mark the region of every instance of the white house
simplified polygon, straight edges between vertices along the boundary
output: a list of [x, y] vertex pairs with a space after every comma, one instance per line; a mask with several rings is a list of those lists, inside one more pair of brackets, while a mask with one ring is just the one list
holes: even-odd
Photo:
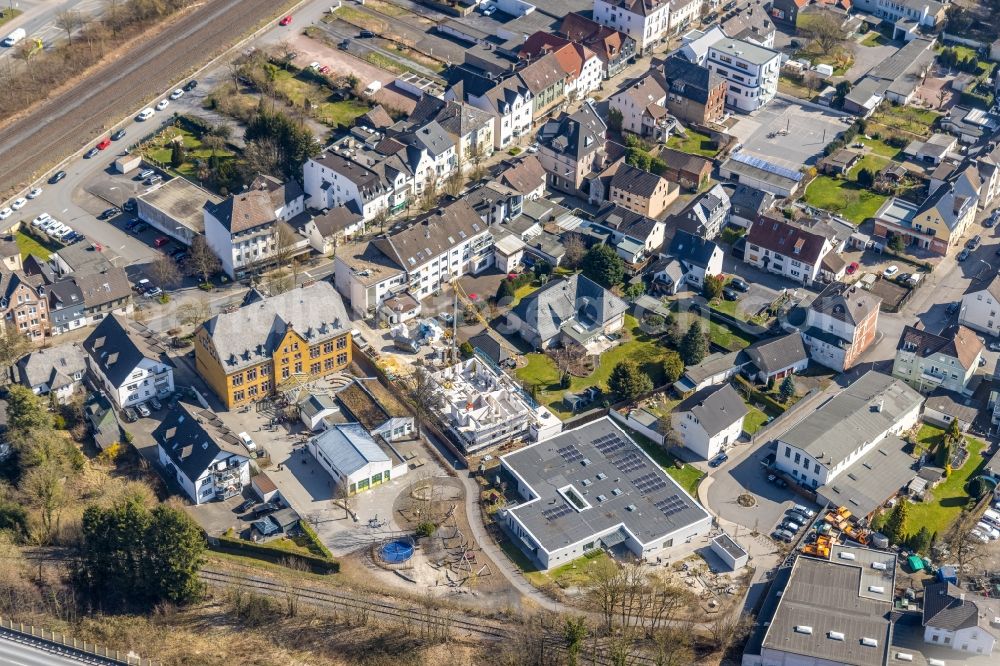
[[980, 366], [984, 345], [969, 328], [960, 325], [938, 335], [910, 326], [904, 327], [897, 345], [892, 374], [920, 392], [926, 394], [939, 388], [961, 394], [965, 392], [970, 381]]
[[306, 161], [303, 166], [303, 181], [309, 207], [319, 209], [334, 209], [353, 204], [365, 220], [371, 220], [384, 211], [392, 209], [398, 201], [405, 205], [412, 182], [407, 170], [390, 168], [381, 170], [381, 174], [351, 159], [357, 147], [354, 138], [348, 137], [329, 147], [323, 153]]
[[653, 48], [666, 36], [670, 27], [670, 9], [671, 3], [667, 0], [594, 0], [593, 21], [624, 33], [636, 41], [637, 52], [643, 53]]
[[679, 436], [684, 446], [704, 459], [712, 459], [727, 447], [737, 441], [742, 434], [743, 422], [748, 410], [741, 397], [728, 382], [697, 391], [678, 404], [671, 412], [671, 423], [674, 430]]
[[679, 229], [675, 233], [668, 250], [667, 255], [677, 260], [680, 264], [683, 276], [683, 280], [697, 289], [703, 287], [706, 276], [722, 275], [724, 254], [720, 246], [711, 241], [683, 230]]
[[[493, 81], [470, 73], [465, 79], [464, 91], [467, 104], [492, 114], [494, 148], [498, 150], [505, 148], [520, 137], [529, 133], [532, 125], [534, 96], [522, 80], [516, 75], [500, 81]], [[461, 102], [454, 87], [447, 91], [445, 100]]]
[[98, 384], [119, 408], [144, 402], [154, 397], [161, 398], [174, 392], [173, 369], [166, 356], [166, 350], [159, 346], [155, 337], [143, 335], [148, 333], [142, 325], [115, 314], [105, 318], [85, 340], [83, 346], [88, 355], [88, 365]]
[[825, 236], [813, 233], [784, 221], [767, 218], [752, 226], [748, 235], [744, 260], [755, 267], [786, 277], [806, 285], [814, 283], [819, 277], [823, 258], [833, 250], [833, 245]]
[[392, 450], [381, 446], [357, 423], [333, 424], [326, 430], [310, 438], [307, 444], [307, 449], [324, 470], [328, 472], [338, 486], [351, 495], [367, 490], [406, 473], [408, 463], [390, 456]]
[[215, 500], [223, 500], [240, 494], [251, 483], [248, 453], [242, 445], [231, 443], [221, 426], [199, 416], [200, 406], [180, 401], [152, 433], [157, 445], [158, 459], [168, 478], [175, 480], [193, 503], [200, 504]]
[[501, 474], [511, 480], [510, 487], [521, 499], [514, 507], [501, 510], [498, 515], [499, 521], [526, 555], [545, 570], [567, 563], [597, 549], [622, 546], [646, 562], [667, 562], [690, 551], [690, 544], [702, 543], [708, 545], [706, 538], [711, 528], [711, 517], [703, 508], [609, 418], [605, 417], [501, 457]]
[[1000, 276], [996, 276], [985, 288], [965, 294], [962, 298], [959, 314], [959, 323], [975, 330], [991, 335], [1000, 335], [1000, 283]]
[[727, 37], [717, 41], [708, 48], [706, 66], [720, 74], [728, 83], [726, 98], [727, 106], [743, 112], [750, 112], [762, 107], [774, 98], [777, 93], [777, 87], [781, 64], [781, 56], [778, 52], [748, 41], [731, 39]]
[[[922, 613], [923, 639], [926, 643], [946, 647], [957, 653], [965, 653], [969, 655], [992, 655], [996, 648], [1000, 630], [1000, 604], [997, 600], [969, 592], [948, 582], [938, 582], [925, 587]], [[965, 663], [965, 657], [956, 656], [954, 663]], [[954, 661], [949, 656], [947, 664]]]
[[622, 130], [642, 136], [655, 134], [652, 129], [668, 115], [665, 107], [668, 88], [660, 76], [653, 74], [648, 74], [631, 85], [620, 90], [609, 99], [609, 108], [614, 109], [622, 114]]
[[842, 373], [852, 367], [875, 341], [876, 337], [881, 298], [855, 284], [850, 285], [842, 282], [833, 282], [810, 304], [802, 336], [812, 360]]

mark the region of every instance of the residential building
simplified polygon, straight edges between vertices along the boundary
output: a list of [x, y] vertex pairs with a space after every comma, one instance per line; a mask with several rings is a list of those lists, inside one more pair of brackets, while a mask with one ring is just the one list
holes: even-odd
[[549, 187], [572, 194], [581, 194], [581, 187], [589, 174], [602, 166], [605, 156], [605, 134], [607, 127], [596, 111], [589, 103], [585, 103], [579, 110], [572, 114], [563, 114], [560, 118], [547, 121], [538, 132], [538, 160], [548, 176]]
[[825, 366], [841, 372], [849, 370], [875, 341], [881, 298], [866, 290], [839, 281], [828, 286], [811, 304], [807, 312], [806, 326], [801, 333], [812, 360]]
[[705, 0], [670, 0], [669, 19], [669, 30], [670, 34], [675, 35], [681, 32], [693, 23], [700, 19], [702, 11], [705, 6]]
[[706, 184], [711, 176], [713, 164], [710, 160], [669, 148], [662, 148], [660, 152], [661, 159], [666, 163], [666, 168], [661, 175], [673, 182], [677, 183], [682, 187], [692, 191], [696, 191]]
[[[679, 194], [679, 187], [663, 177], [630, 165], [622, 161], [617, 166], [608, 183], [608, 201], [638, 214], [655, 219], [662, 216], [670, 204], [676, 200]], [[662, 244], [662, 234], [660, 240]]]
[[824, 174], [834, 176], [846, 176], [851, 169], [862, 159], [862, 153], [845, 148], [841, 148], [820, 160], [817, 165], [818, 171]]
[[494, 246], [496, 264], [499, 271], [507, 274], [519, 271], [523, 264], [526, 245], [519, 237], [513, 234], [504, 234], [496, 238]]
[[772, 0], [770, 8], [770, 15], [774, 21], [782, 24], [786, 27], [795, 27], [800, 12], [811, 4], [813, 0]]
[[86, 353], [78, 343], [65, 343], [45, 349], [39, 349], [18, 360], [16, 364], [19, 382], [32, 390], [34, 394], [42, 396], [52, 395], [60, 403], [66, 403], [82, 386], [83, 378], [86, 372]]
[[0, 265], [11, 271], [23, 270], [23, 263], [21, 253], [18, 245], [12, 236], [0, 238]]
[[[348, 136], [332, 145], [319, 155], [308, 160], [303, 167], [304, 186], [308, 205], [312, 208], [324, 210], [350, 206], [359, 211], [364, 220], [374, 220], [379, 214], [397, 212], [406, 206], [412, 186], [412, 178], [407, 167], [394, 156], [380, 161], [366, 159], [366, 144]], [[362, 161], [354, 160], [356, 150]], [[376, 169], [369, 168], [366, 164], [372, 164]]]
[[501, 457], [501, 474], [521, 499], [514, 507], [502, 509], [498, 514], [499, 522], [511, 533], [513, 540], [541, 569], [546, 570], [570, 562], [595, 549], [623, 546], [647, 562], [669, 561], [680, 553], [690, 552], [685, 546], [706, 539], [711, 527], [711, 516], [607, 416], [528, 447]]
[[915, 244], [921, 248], [942, 256], [946, 254], [950, 248], [958, 246], [975, 219], [979, 203], [979, 193], [981, 185], [976, 167], [970, 165], [960, 171], [946, 182], [939, 184], [919, 206], [905, 200], [894, 197], [886, 201], [875, 214], [874, 236], [888, 239], [897, 235], [902, 236], [906, 245]]
[[767, 48], [774, 48], [775, 27], [767, 10], [763, 0], [751, 0], [745, 4], [740, 5], [729, 17], [721, 21], [719, 25], [724, 33], [731, 38], [746, 41]]
[[703, 31], [694, 29], [682, 36], [682, 45], [675, 53], [695, 64], [707, 66], [708, 54], [709, 47], [727, 36], [717, 24]]
[[48, 286], [47, 290], [48, 294], [51, 331], [52, 335], [59, 335], [71, 330], [75, 330], [87, 325], [87, 319], [83, 295], [79, 288], [73, 280], [61, 280]]
[[883, 100], [902, 105], [910, 104], [915, 98], [917, 92], [930, 71], [936, 54], [934, 48], [935, 40], [917, 37], [915, 32], [907, 30], [905, 34], [907, 43], [900, 49], [877, 64], [858, 82], [845, 98], [844, 110], [867, 118]]
[[552, 111], [555, 107], [563, 102], [567, 93], [566, 89], [569, 76], [560, 63], [559, 59], [555, 53], [548, 53], [519, 69], [516, 75], [531, 94], [532, 112], [532, 122], [537, 122]]
[[445, 284], [465, 274], [477, 274], [494, 264], [494, 241], [488, 226], [464, 198], [450, 201], [442, 200], [442, 206], [405, 227], [363, 243], [349, 245], [338, 251], [335, 261], [335, 282], [337, 290], [350, 301], [352, 310], [362, 316], [373, 314], [387, 295], [407, 290], [414, 298], [421, 300], [440, 289]]
[[726, 105], [738, 111], [750, 112], [762, 107], [775, 97], [781, 64], [780, 53], [748, 41], [733, 39], [726, 37], [709, 46], [706, 66], [727, 80]]
[[608, 234], [606, 242], [617, 247], [621, 256], [626, 253], [624, 247], [618, 247], [626, 243], [639, 246], [643, 258], [654, 254], [664, 243], [665, 226], [661, 221], [613, 203], [604, 206], [594, 215], [590, 226]]
[[516, 319], [513, 323], [522, 339], [536, 349], [546, 349], [554, 345], [565, 343], [575, 343], [585, 346], [596, 338], [618, 331], [623, 327], [627, 303], [623, 300], [581, 274], [575, 273], [569, 277], [552, 281], [519, 302], [511, 313]]
[[731, 207], [729, 223], [745, 228], [749, 228], [758, 221], [762, 220], [764, 216], [774, 205], [775, 197], [772, 193], [743, 184], [737, 184], [729, 196]]
[[506, 162], [501, 163], [501, 169], [495, 176], [496, 182], [512, 189], [520, 194], [524, 200], [534, 200], [543, 196], [546, 182], [546, 173], [536, 155], [528, 155], [514, 163]]
[[464, 171], [468, 171], [494, 153], [494, 124], [492, 115], [483, 110], [458, 101], [446, 101], [425, 93], [420, 99], [406, 122], [411, 125], [419, 126], [431, 121], [436, 122], [450, 137], [455, 146], [455, 158]]
[[[111, 268], [103, 272], [86, 274], [76, 273], [49, 286], [50, 298], [49, 304], [52, 320], [57, 320], [62, 313], [52, 310], [62, 304], [57, 300], [60, 295], [67, 293], [79, 293], [83, 302], [83, 325], [96, 324], [110, 314], [129, 315], [133, 310], [131, 283], [124, 268]], [[71, 283], [76, 289], [69, 288], [68, 292], [62, 288], [63, 283]], [[68, 303], [71, 312], [75, 312], [74, 303]], [[69, 328], [76, 328], [71, 322]]]
[[797, 331], [775, 337], [759, 340], [745, 349], [748, 361], [740, 371], [756, 383], [776, 385], [786, 377], [803, 371], [808, 367], [809, 358], [802, 340], [802, 335]]
[[557, 34], [591, 49], [602, 63], [603, 77], [607, 79], [616, 76], [636, 57], [636, 41], [624, 32], [605, 26], [578, 13], [568, 13], [563, 18]]
[[430, 374], [430, 379], [434, 385], [433, 407], [439, 420], [455, 441], [467, 454], [512, 442], [525, 441], [540, 441], [557, 435], [562, 429], [561, 421], [545, 407], [537, 404], [510, 377], [494, 369], [481, 358], [474, 357]]
[[174, 389], [173, 367], [166, 354], [166, 349], [148, 329], [117, 314], [113, 314], [103, 319], [93, 332], [84, 340], [83, 347], [88, 354], [87, 364], [99, 388], [103, 389], [119, 409], [146, 401], [152, 398], [162, 398], [173, 393]]
[[[684, 282], [699, 290], [704, 286], [704, 281], [707, 276], [722, 275], [724, 254], [720, 246], [704, 237], [692, 234], [679, 228], [675, 233], [667, 251], [668, 256], [678, 261], [680, 265]], [[679, 288], [681, 281], [674, 280]]]
[[599, 88], [603, 80], [603, 63], [592, 50], [583, 45], [548, 32], [538, 31], [529, 37], [520, 48], [518, 55], [521, 59], [530, 61], [549, 53], [554, 54], [558, 63], [566, 77], [565, 94], [576, 99], [583, 99], [591, 92]]
[[944, 17], [944, 11], [946, 4], [935, 0], [854, 0], [853, 5], [855, 9], [872, 14], [892, 24], [898, 24], [913, 23], [928, 28], [934, 28]]
[[763, 270], [789, 278], [806, 285], [812, 284], [818, 279], [823, 259], [833, 248], [832, 243], [825, 236], [807, 231], [799, 227], [777, 219], [766, 218], [751, 227], [748, 235], [744, 259], [747, 263]]
[[610, 97], [608, 106], [622, 115], [622, 130], [646, 137], [658, 142], [665, 142], [676, 124], [671, 117], [667, 108], [668, 84], [654, 71], [631, 84]]
[[[1000, 604], [997, 600], [969, 592], [949, 582], [936, 582], [924, 587], [922, 624], [923, 628], [923, 640], [927, 643], [940, 645], [951, 649], [952, 653], [966, 653], [970, 655], [992, 655], [997, 649], [997, 640], [1000, 635]], [[960, 655], [956, 659], [965, 660]]]
[[749, 411], [738, 392], [727, 382], [696, 391], [678, 404], [671, 412], [672, 429], [679, 435], [682, 445], [703, 459], [710, 460], [738, 440], [742, 433], [744, 418]]
[[883, 666], [904, 661], [891, 656], [900, 652], [892, 643], [893, 631], [896, 560], [893, 553], [849, 546], [833, 545], [829, 559], [798, 556], [790, 566], [780, 569], [763, 603], [756, 629], [745, 646], [742, 662], [745, 666], [770, 666], [778, 664], [798, 664], [804, 666]]
[[979, 205], [981, 209], [989, 208], [1000, 192], [1000, 143], [990, 149], [985, 150], [976, 158], [976, 164], [981, 185], [979, 195]]
[[202, 211], [206, 204], [218, 205], [222, 198], [205, 190], [185, 178], [173, 178], [135, 197], [136, 205], [136, 217], [164, 234], [185, 245], [190, 246], [195, 238], [203, 235], [205, 230], [204, 217]]
[[917, 423], [923, 401], [922, 396], [899, 380], [877, 372], [869, 371], [804, 417], [778, 438], [775, 466], [801, 485], [815, 491], [823, 498], [821, 503], [830, 500], [834, 506], [845, 506], [860, 518], [866, 516], [892, 496], [917, 473], [912, 470], [913, 460], [903, 449], [907, 446], [899, 437]]
[[234, 443], [234, 439], [218, 417], [210, 411], [185, 401], [179, 401], [151, 434], [157, 445], [158, 459], [168, 478], [177, 482], [191, 501], [197, 505], [216, 500], [224, 500], [241, 494], [250, 484], [250, 466], [248, 453], [242, 445]]
[[350, 323], [340, 297], [328, 282], [320, 281], [268, 298], [254, 290], [248, 293], [242, 306], [234, 311], [217, 314], [202, 325], [195, 333], [195, 358], [196, 370], [227, 408], [231, 409], [269, 398], [276, 393], [342, 370], [347, 367], [351, 360]]
[[509, 76], [498, 79], [478, 73], [464, 67], [457, 67], [451, 77], [451, 86], [445, 94], [445, 100], [457, 102], [463, 101], [490, 114], [493, 118], [493, 147], [498, 150], [505, 149], [530, 131], [534, 116], [534, 94], [519, 76]]
[[331, 256], [336, 248], [344, 242], [363, 233], [365, 226], [364, 218], [354, 205], [352, 201], [347, 204], [333, 208], [314, 216], [310, 215], [297, 229], [298, 233], [307, 239], [311, 248], [324, 256]]
[[728, 194], [721, 184], [716, 184], [712, 189], [697, 196], [674, 220], [677, 228], [685, 230], [709, 240], [716, 238], [729, 221], [731, 206]]
[[685, 123], [704, 124], [720, 122], [725, 113], [725, 104], [728, 85], [725, 78], [708, 67], [693, 63], [677, 55], [671, 55], [663, 61], [659, 68], [667, 90], [665, 104], [668, 112]]
[[377, 378], [355, 378], [353, 382], [336, 392], [336, 399], [348, 417], [361, 424], [372, 437], [379, 437], [390, 442], [414, 437], [415, 431], [414, 416], [393, 393], [383, 386]]
[[3, 314], [6, 328], [14, 330], [30, 339], [34, 344], [42, 344], [50, 331], [49, 304], [46, 295], [46, 287], [41, 276], [27, 274], [21, 271], [10, 271], [3, 267], [0, 271], [0, 310]]
[[594, 0], [593, 21], [623, 32], [636, 41], [637, 53], [644, 53], [655, 47], [668, 33], [670, 26], [670, 3], [666, 0]]
[[952, 327], [938, 335], [907, 325], [903, 330], [897, 345], [892, 375], [902, 380], [915, 389], [925, 394], [938, 389], [960, 393], [964, 393], [980, 364], [985, 347], [972, 330], [961, 325]]
[[311, 437], [308, 442], [306, 448], [342, 491], [349, 495], [360, 493], [405, 474], [408, 469], [407, 463], [397, 457], [390, 447], [381, 445], [358, 423], [334, 424], [322, 432]]
[[962, 297], [958, 318], [959, 324], [989, 335], [1000, 335], [1000, 292], [1000, 276], [996, 276], [985, 287], [969, 292]]

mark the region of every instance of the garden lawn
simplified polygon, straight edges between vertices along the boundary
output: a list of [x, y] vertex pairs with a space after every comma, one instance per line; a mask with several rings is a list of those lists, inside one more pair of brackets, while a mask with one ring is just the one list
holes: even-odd
[[[672, 479], [693, 497], [697, 498], [697, 487], [700, 481], [705, 475], [702, 471], [692, 465], [681, 462], [678, 458], [645, 436], [623, 425], [619, 424], [639, 445], [646, 453], [670, 475]], [[682, 466], [677, 467], [680, 461]]]
[[517, 306], [522, 299], [540, 289], [541, 285], [539, 281], [533, 281], [516, 289], [512, 300], [509, 307], [512, 309]]
[[873, 47], [887, 45], [891, 43], [886, 37], [877, 31], [871, 30], [859, 44], [866, 47]]
[[28, 235], [22, 231], [18, 231], [15, 236], [15, 241], [20, 251], [22, 259], [26, 259], [30, 254], [44, 260], [48, 260], [53, 250], [43, 244], [33, 237]]
[[[966, 485], [969, 479], [980, 470], [985, 462], [980, 454], [985, 445], [982, 441], [967, 436], [969, 457], [961, 469], [955, 470], [940, 484], [930, 491], [933, 498], [930, 502], [913, 503], [909, 508], [907, 519], [907, 532], [912, 534], [925, 526], [933, 533], [943, 536], [951, 525], [960, 515], [968, 500]], [[942, 430], [924, 424], [918, 435], [918, 440], [929, 442], [935, 441], [944, 434]]]
[[694, 131], [688, 128], [686, 131], [687, 136], [683, 138], [677, 135], [673, 135], [668, 139], [667, 146], [685, 153], [697, 155], [708, 158], [713, 158], [719, 153], [718, 149], [714, 147], [709, 136]]
[[564, 419], [571, 415], [564, 408], [562, 397], [566, 391], [576, 392], [592, 386], [598, 386], [606, 391], [608, 378], [616, 365], [626, 359], [635, 361], [650, 377], [654, 386], [661, 386], [664, 382], [662, 360], [669, 350], [645, 334], [634, 317], [626, 314], [624, 327], [631, 335], [631, 339], [620, 344], [600, 355], [600, 365], [587, 377], [572, 377], [568, 389], [559, 388], [560, 373], [554, 361], [543, 353], [526, 354], [527, 365], [517, 370], [517, 377], [528, 385], [537, 387], [536, 399]]
[[734, 351], [748, 347], [753, 341], [741, 331], [731, 328], [719, 322], [714, 321], [710, 321], [709, 326], [709, 335], [711, 342], [730, 350]]
[[0, 26], [12, 20], [21, 14], [23, 10], [17, 9], [11, 9], [8, 5], [8, 7], [2, 9], [2, 16], [0, 16]]
[[[197, 172], [198, 168], [196, 162], [201, 161], [207, 162], [210, 158], [212, 153], [211, 149], [204, 147], [199, 138], [186, 129], [176, 127], [159, 136], [173, 138], [179, 134], [182, 138], [182, 143], [185, 149], [185, 161], [178, 167], [174, 171], [194, 182], [198, 182]], [[165, 140], [158, 145], [148, 148], [145, 152], [146, 156], [154, 162], [170, 167], [172, 152], [170, 140]], [[227, 162], [235, 159], [234, 153], [224, 149], [216, 150], [216, 156], [220, 162]]]
[[744, 419], [743, 429], [747, 434], [752, 436], [756, 433], [766, 424], [770, 417], [758, 408], [752, 406], [748, 406], [749, 412]]
[[869, 148], [873, 154], [888, 158], [892, 160], [901, 161], [902, 157], [902, 150], [894, 147], [880, 140], [859, 137], [856, 141], [859, 141]]
[[809, 205], [832, 211], [857, 224], [864, 222], [868, 218], [873, 217], [887, 197], [859, 187], [856, 182], [857, 174], [863, 169], [868, 169], [875, 173], [886, 167], [890, 160], [871, 154], [864, 156], [860, 162], [850, 171], [847, 178], [836, 178], [824, 175], [818, 176], [807, 186], [803, 199]]
[[[927, 109], [921, 109], [910, 106], [899, 106], [888, 105], [871, 116], [869, 124], [873, 123], [902, 130], [923, 137], [928, 137], [932, 132], [932, 127], [937, 119], [941, 116], [939, 112]], [[875, 128], [870, 128], [869, 133]]]
[[334, 102], [324, 102], [315, 107], [317, 118], [322, 122], [333, 127], [349, 127], [353, 125], [356, 118], [365, 113], [371, 108], [364, 102], [354, 99]]

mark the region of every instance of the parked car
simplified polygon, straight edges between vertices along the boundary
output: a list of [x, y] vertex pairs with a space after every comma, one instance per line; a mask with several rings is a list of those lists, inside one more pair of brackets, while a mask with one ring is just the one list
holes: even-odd
[[63, 170], [58, 171], [49, 178], [49, 184], [53, 184], [57, 183], [67, 177], [67, 172]]
[[31, 226], [37, 228], [41, 226], [45, 222], [52, 218], [48, 213], [42, 213], [32, 220]]
[[725, 287], [722, 292], [723, 298], [729, 301], [737, 301], [739, 298], [739, 292], [729, 287]]
[[787, 530], [794, 533], [798, 532], [802, 526], [794, 521], [786, 520], [781, 524], [780, 528]]
[[785, 519], [796, 523], [802, 525], [808, 524], [810, 521], [808, 517], [793, 510], [786, 513]]
[[815, 511], [808, 508], [800, 504], [795, 504], [791, 510], [796, 511], [811, 518], [815, 516]]
[[966, 247], [974, 252], [982, 243], [982, 236], [978, 234], [967, 240]]
[[154, 240], [153, 245], [158, 248], [162, 247], [169, 242], [169, 238], [163, 236], [159, 236]]
[[137, 180], [144, 180], [156, 174], [156, 170], [147, 168], [140, 171], [137, 176]]
[[173, 254], [172, 257], [175, 262], [179, 264], [183, 263], [187, 259], [188, 255], [187, 252], [178, 252], [180, 253]]
[[859, 262], [851, 262], [846, 270], [847, 275], [852, 275], [858, 270], [859, 266]]
[[281, 26], [287, 26], [291, 24], [292, 22], [292, 16], [290, 15], [286, 15], [286, 16], [282, 18], [279, 22], [280, 27]]
[[146, 108], [139, 113], [136, 118], [139, 121], [145, 121], [150, 119], [156, 112], [151, 108]]
[[956, 301], [949, 304], [946, 309], [946, 314], [952, 315], [958, 312], [961, 306], [961, 302]]
[[374, 32], [367, 30], [361, 30], [359, 33], [359, 38], [363, 38], [368, 39], [374, 38], [375, 36]]
[[171, 92], [168, 99], [174, 100], [178, 99], [184, 95], [184, 90], [179, 88]]
[[90, 159], [96, 156], [100, 151], [97, 147], [93, 147], [84, 154], [84, 159]]
[[151, 186], [156, 184], [162, 182], [163, 178], [160, 174], [155, 174], [151, 176], [144, 181], [144, 185]]
[[169, 106], [169, 99], [163, 99], [154, 106], [157, 111], [161, 111], [165, 109]]
[[13, 211], [9, 206], [4, 208], [0, 209], [0, 220], [5, 220], [13, 215]]
[[16, 199], [11, 203], [10, 208], [15, 211], [17, 211], [24, 207], [27, 203], [27, 199], [21, 197]]
[[111, 144], [111, 140], [109, 137], [105, 137], [96, 145], [97, 149], [102, 151], [108, 148]]
[[110, 137], [112, 141], [117, 141], [125, 137], [127, 133], [125, 129], [120, 129], [113, 133]]
[[151, 416], [151, 411], [145, 403], [137, 403], [136, 408], [142, 417], [146, 418]]
[[763, 467], [768, 468], [774, 464], [776, 458], [776, 454], [772, 453], [761, 459], [760, 463]]
[[42, 194], [43, 190], [36, 187], [31, 190], [27, 195], [27, 199], [34, 199], [38, 197]]
[[150, 227], [144, 222], [139, 221], [132, 229], [132, 232], [136, 234], [142, 233]]
[[956, 260], [959, 262], [964, 262], [970, 256], [971, 252], [968, 248], [964, 249], [957, 255]]
[[993, 341], [995, 342], [990, 342], [988, 346], [989, 350], [994, 351], [1000, 351], [1000, 342], [999, 342]]
[[489, 5], [484, 8], [482, 12], [483, 16], [491, 16], [496, 13], [497, 9], [496, 5]]
[[744, 293], [748, 291], [750, 287], [746, 281], [739, 277], [733, 277], [730, 281], [728, 286], [729, 286], [739, 291]]
[[983, 221], [982, 224], [984, 228], [992, 228], [996, 224], [997, 220], [995, 215], [991, 215]]
[[793, 539], [795, 535], [794, 534], [782, 529], [777, 529], [770, 535], [775, 539], [786, 543], [790, 543]]
[[134, 198], [130, 198], [126, 200], [122, 206], [122, 210], [129, 213], [134, 212], [137, 208], [137, 204]]
[[890, 265], [884, 270], [882, 274], [884, 278], [891, 278], [896, 275], [899, 271], [899, 267], [895, 265]]
[[132, 231], [141, 221], [137, 218], [131, 218], [124, 226], [125, 231]]
[[191, 80], [184, 86], [184, 90], [189, 92], [189, 91], [193, 90], [197, 87], [198, 83], [196, 80]]
[[349, 49], [350, 43], [350, 39], [344, 39], [338, 44], [338, 48], [345, 51]]
[[974, 529], [970, 532], [970, 536], [976, 540], [982, 543], [987, 543], [989, 540], [989, 538], [978, 530]]
[[251, 498], [246, 500], [233, 509], [234, 513], [239, 514], [243, 514], [250, 510], [256, 503], [255, 499]]
[[101, 220], [105, 220], [116, 216], [121, 213], [120, 209], [116, 207], [112, 207], [103, 211], [97, 218]]
[[124, 419], [128, 422], [134, 422], [138, 420], [138, 415], [134, 409], [130, 406], [126, 406], [122, 411]]
[[253, 514], [254, 518], [259, 518], [281, 508], [274, 502], [266, 502], [259, 505], [254, 509]]
[[723, 464], [728, 460], [728, 455], [724, 452], [719, 454], [715, 457], [709, 462], [709, 466], [713, 468], [717, 468]]

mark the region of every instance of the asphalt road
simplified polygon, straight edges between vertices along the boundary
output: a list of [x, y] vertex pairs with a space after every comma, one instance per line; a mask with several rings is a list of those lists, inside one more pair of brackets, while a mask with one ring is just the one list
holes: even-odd
[[[0, 30], [0, 35], [5, 36], [17, 28], [24, 28], [29, 39], [41, 38], [46, 47], [52, 46], [55, 41], [66, 36], [65, 31], [56, 25], [58, 14], [67, 11], [74, 11], [85, 17], [93, 17], [100, 14], [105, 4], [103, 0], [64, 0], [60, 1], [44, 0], [7, 0], [0, 9], [5, 9], [11, 6], [23, 12], [16, 18], [4, 24]], [[12, 58], [17, 49], [0, 47], [0, 58]]]
[[144, 106], [201, 63], [214, 51], [219, 51], [267, 17], [277, 15], [274, 0], [211, 0], [165, 28], [149, 41], [139, 44], [62, 93], [47, 100], [33, 113], [0, 131], [0, 192], [8, 192], [24, 185], [32, 178], [116, 125], [119, 118]]
[[42, 650], [35, 647], [16, 642], [0, 636], [0, 666], [76, 666], [80, 664], [94, 663]]

